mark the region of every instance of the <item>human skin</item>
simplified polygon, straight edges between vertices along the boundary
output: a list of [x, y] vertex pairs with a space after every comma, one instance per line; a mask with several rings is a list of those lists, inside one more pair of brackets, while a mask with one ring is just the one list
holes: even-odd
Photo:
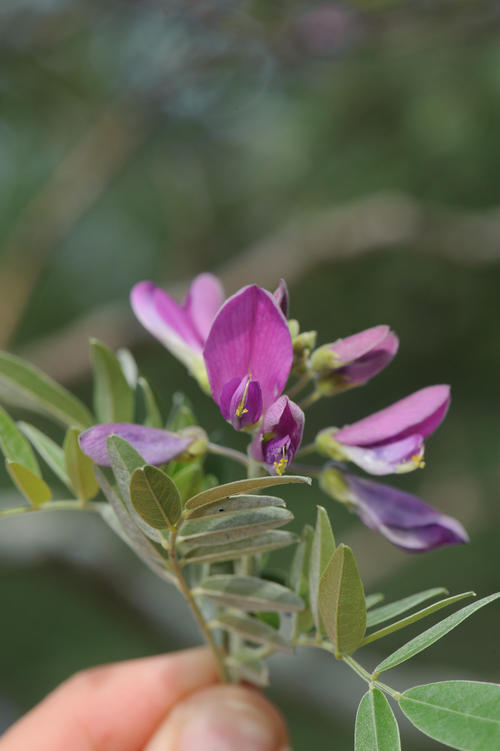
[[256, 690], [241, 686], [219, 684], [215, 661], [207, 649], [199, 648], [166, 655], [103, 666], [80, 672], [65, 682], [6, 732], [0, 740], [0, 751], [25, 751], [31, 748], [44, 751], [290, 751], [286, 727], [278, 711]]

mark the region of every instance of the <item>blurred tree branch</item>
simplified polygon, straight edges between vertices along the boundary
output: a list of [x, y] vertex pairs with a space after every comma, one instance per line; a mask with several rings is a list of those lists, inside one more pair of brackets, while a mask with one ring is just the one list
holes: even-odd
[[[474, 213], [463, 213], [427, 206], [404, 194], [377, 194], [342, 206], [316, 212], [290, 221], [285, 227], [213, 270], [222, 280], [229, 293], [251, 280], [271, 289], [283, 275], [291, 285], [313, 267], [323, 262], [345, 260], [382, 248], [398, 249], [402, 252], [425, 252], [437, 254], [458, 263], [467, 264], [500, 260], [500, 209]], [[119, 301], [105, 306], [23, 349], [20, 354], [41, 367], [61, 382], [67, 382], [85, 376], [89, 370], [87, 347], [88, 337], [98, 334], [110, 347], [133, 346], [146, 337], [146, 333], [135, 323], [127, 303]], [[168, 293], [180, 298], [189, 284], [185, 281], [167, 286]], [[83, 211], [83, 200], [78, 209]], [[36, 280], [30, 276], [30, 285]], [[29, 235], [33, 240], [34, 230]]]

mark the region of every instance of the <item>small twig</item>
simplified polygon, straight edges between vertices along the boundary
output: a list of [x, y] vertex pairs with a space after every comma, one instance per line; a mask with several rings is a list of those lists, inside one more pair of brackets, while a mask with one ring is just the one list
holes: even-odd
[[207, 445], [207, 451], [210, 453], [226, 457], [242, 464], [248, 469], [249, 464], [249, 460], [247, 456], [241, 452], [230, 448], [209, 442]]

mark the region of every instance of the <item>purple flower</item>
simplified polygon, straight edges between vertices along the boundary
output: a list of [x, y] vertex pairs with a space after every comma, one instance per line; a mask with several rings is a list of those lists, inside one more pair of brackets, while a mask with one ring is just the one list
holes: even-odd
[[407, 472], [423, 465], [424, 439], [436, 429], [445, 417], [450, 401], [450, 388], [446, 385], [437, 385], [422, 389], [378, 412], [353, 424], [338, 430], [330, 428], [320, 432], [317, 437], [317, 445], [319, 450], [334, 459], [350, 460], [371, 474], [378, 475]]
[[116, 423], [95, 426], [83, 432], [79, 437], [79, 441], [82, 451], [96, 463], [102, 466], [110, 466], [111, 464], [106, 446], [106, 439], [112, 435], [118, 435], [130, 443], [148, 464], [159, 465], [167, 462], [183, 453], [194, 440], [193, 435], [185, 436], [155, 428], [129, 423]]
[[293, 358], [292, 343], [285, 317], [271, 294], [255, 285], [245, 287], [227, 300], [216, 315], [207, 338], [203, 353], [209, 382], [213, 398], [219, 405], [224, 418], [231, 421], [234, 427], [238, 429], [255, 425], [266, 410], [281, 394], [287, 381]]
[[333, 468], [327, 468], [321, 478], [321, 485], [325, 492], [350, 506], [368, 527], [379, 532], [395, 545], [409, 552], [425, 552], [441, 546], [468, 543], [468, 535], [460, 523], [453, 518], [442, 514], [416, 496], [366, 478], [360, 478]]
[[253, 458], [266, 463], [271, 474], [282, 475], [291, 462], [301, 442], [304, 425], [304, 414], [300, 407], [284, 395], [274, 402], [265, 413], [260, 431], [253, 441], [250, 447], [250, 452]]
[[390, 363], [398, 350], [399, 342], [398, 338], [386, 325], [379, 325], [321, 347], [313, 353], [311, 360], [312, 368], [316, 372], [318, 380], [318, 386], [322, 394], [329, 395], [357, 386], [362, 385], [375, 376]]
[[178, 303], [163, 290], [151, 282], [145, 281], [136, 284], [131, 291], [131, 304], [137, 318], [147, 330], [163, 343], [166, 348], [188, 367], [191, 372], [203, 383], [204, 367], [202, 352], [211, 324], [225, 297], [221, 284], [216, 277], [208, 273], [202, 273], [194, 279], [182, 305]]

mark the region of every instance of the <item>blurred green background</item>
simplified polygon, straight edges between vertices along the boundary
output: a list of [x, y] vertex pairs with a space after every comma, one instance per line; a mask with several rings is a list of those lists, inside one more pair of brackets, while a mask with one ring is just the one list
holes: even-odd
[[[251, 281], [273, 289], [282, 275], [290, 283], [292, 315], [326, 342], [378, 323], [389, 323], [401, 337], [401, 352], [388, 370], [367, 387], [312, 407], [308, 415], [307, 436], [326, 424], [349, 423], [427, 384], [451, 382], [454, 398], [450, 415], [428, 446], [427, 468], [396, 481], [462, 521], [470, 532], [471, 545], [415, 557], [397, 550], [319, 492], [285, 491], [299, 524], [313, 519], [315, 502], [329, 505], [337, 536], [354, 547], [368, 592], [384, 590], [389, 600], [435, 585], [487, 594], [498, 587], [499, 470], [500, 166], [500, 19], [497, 2], [361, 0], [349, 3], [127, 0], [2, 0], [0, 16], [0, 345], [29, 359], [90, 400], [87, 337], [95, 335], [112, 347], [129, 346], [168, 408], [173, 391], [184, 388], [214, 440], [230, 436], [216, 410], [174, 359], [140, 329], [127, 306], [128, 289], [138, 280], [151, 278], [181, 296], [191, 276], [208, 269], [222, 276], [228, 293]], [[199, 641], [181, 599], [150, 574], [96, 518], [60, 513], [44, 517], [7, 519], [0, 526], [0, 721], [2, 729], [73, 671], [98, 663], [150, 654]], [[294, 749], [351, 749], [353, 716], [364, 685], [333, 660], [310, 653], [273, 660], [271, 694], [290, 720]], [[397, 689], [442, 678], [500, 680], [499, 608], [492, 605], [415, 660], [392, 672]], [[362, 654], [368, 667], [403, 640], [393, 636]], [[403, 721], [406, 750], [437, 749], [440, 745], [413, 733]], [[19, 502], [3, 473], [1, 504]], [[218, 460], [210, 466], [225, 481], [233, 470]]]

